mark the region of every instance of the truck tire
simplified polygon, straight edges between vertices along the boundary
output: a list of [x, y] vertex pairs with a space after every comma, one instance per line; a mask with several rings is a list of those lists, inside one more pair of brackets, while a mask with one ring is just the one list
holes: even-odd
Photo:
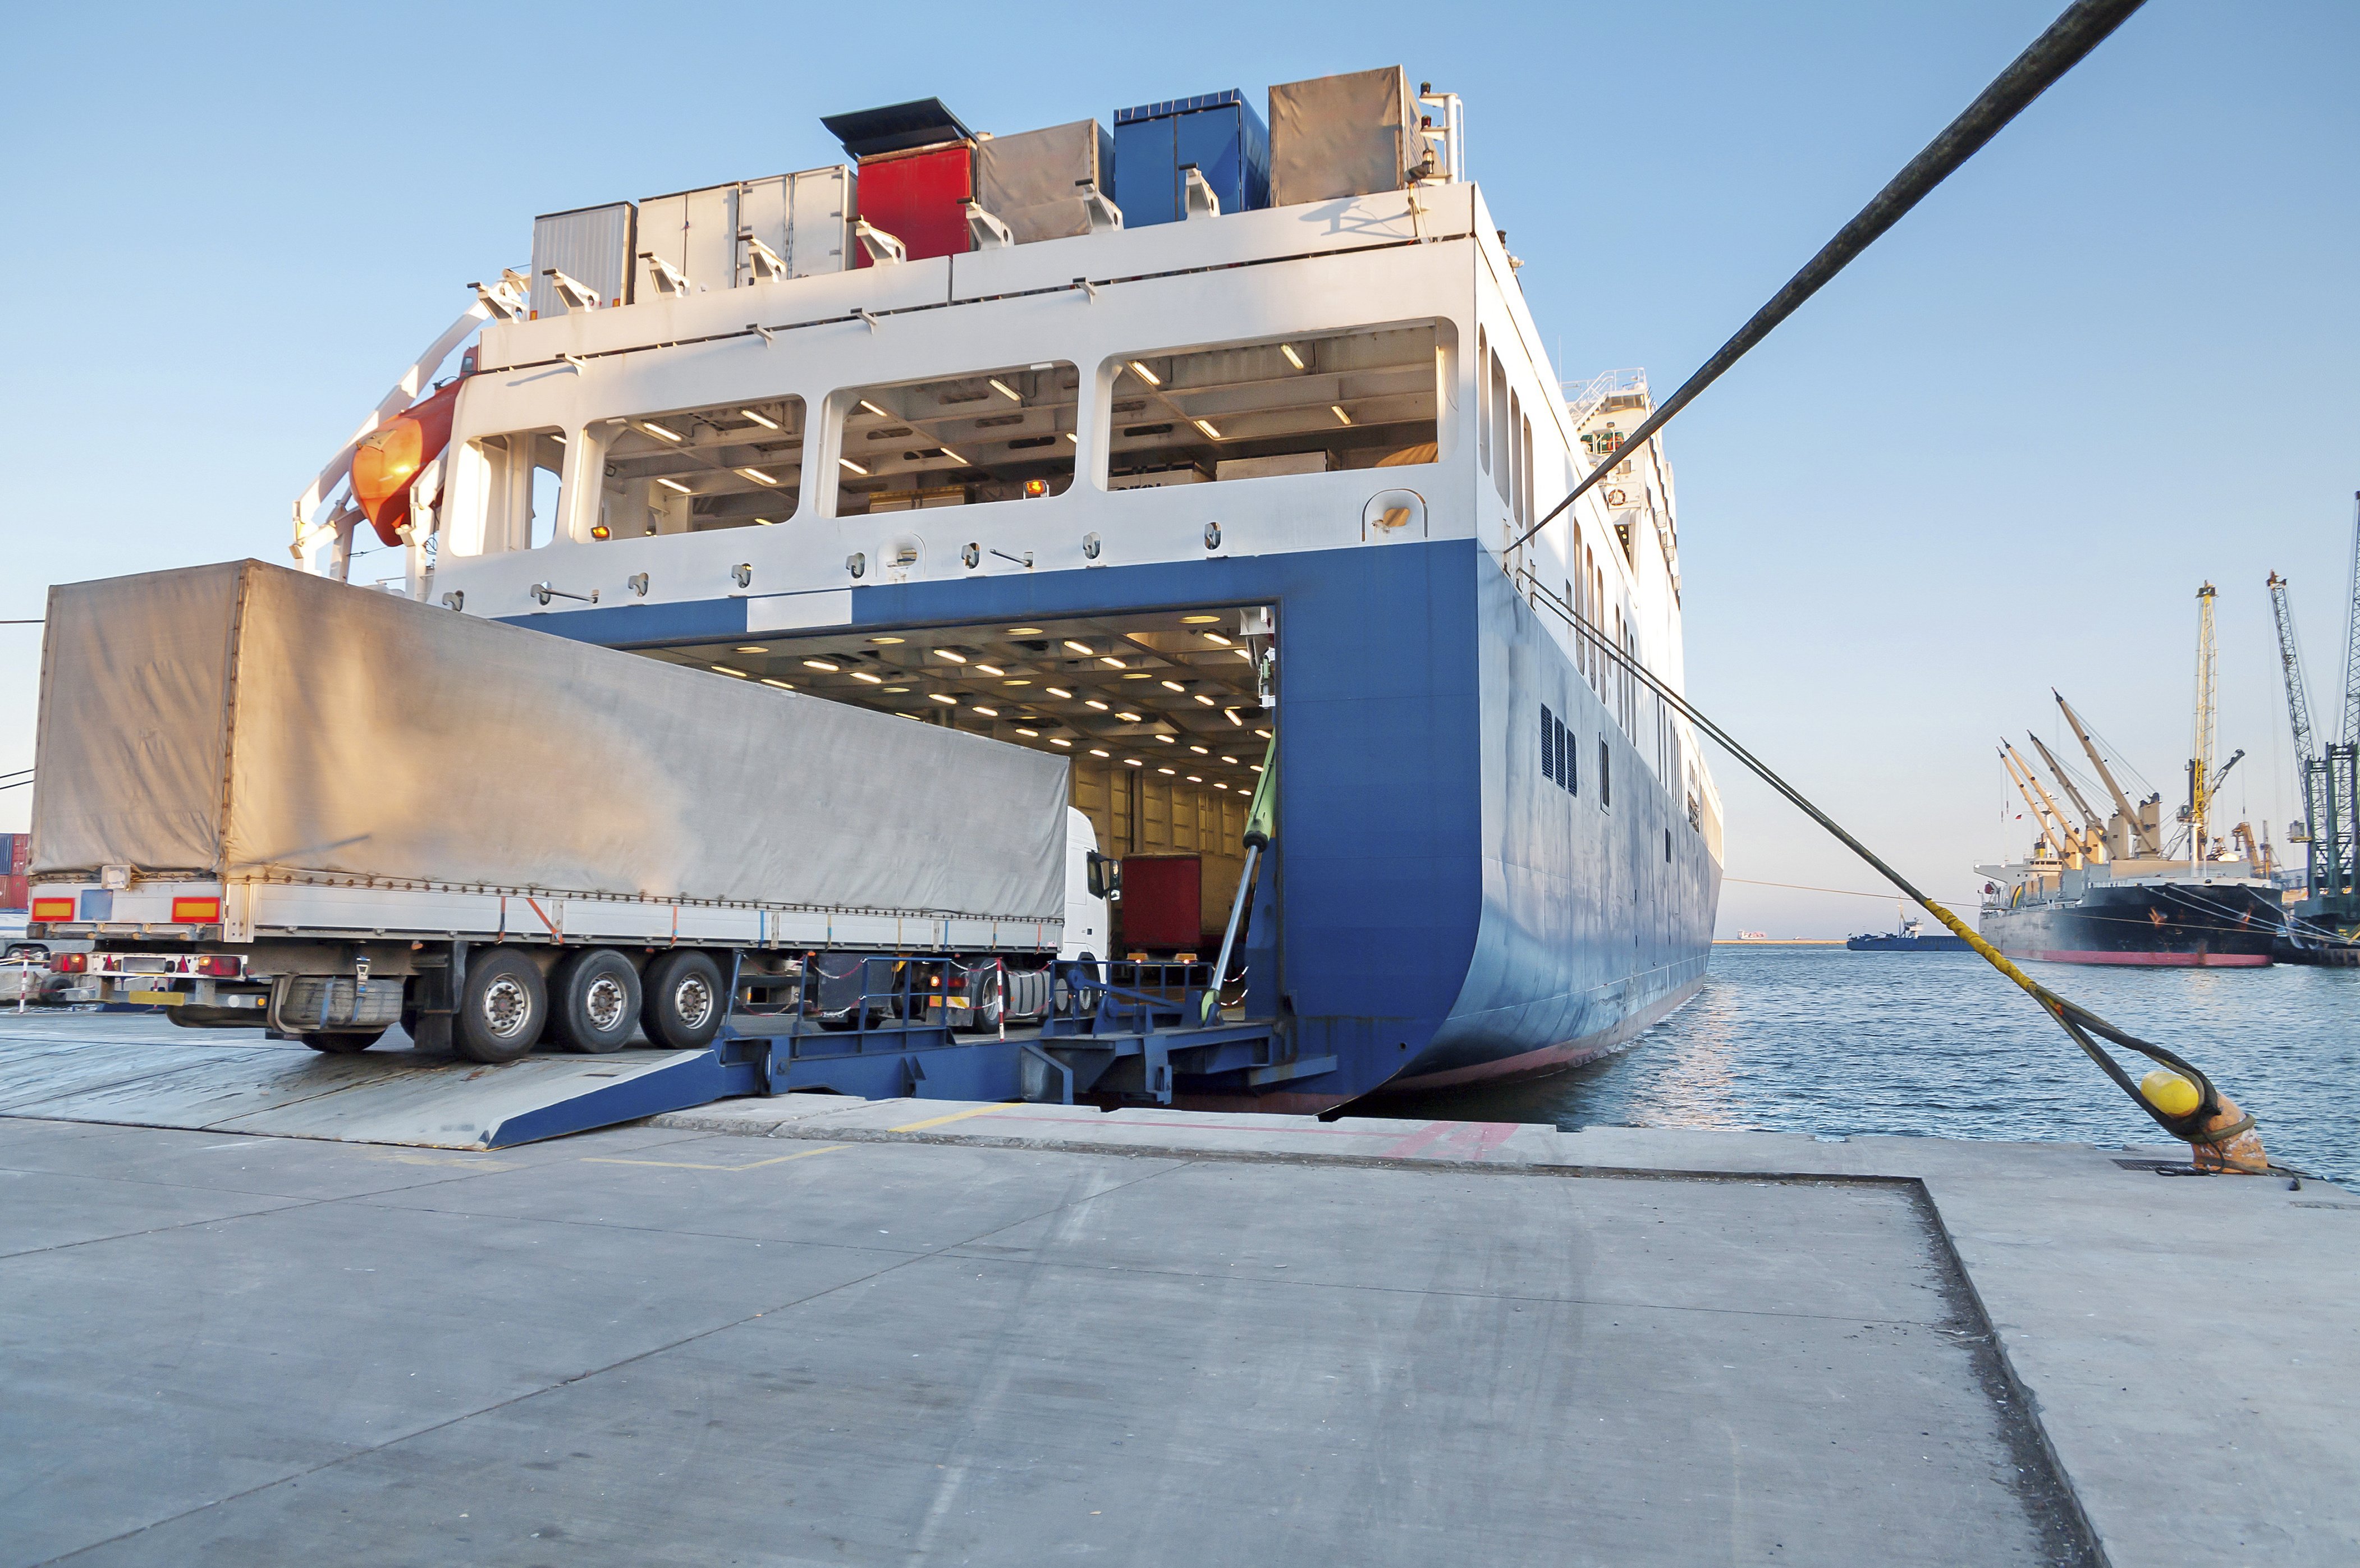
[[375, 1031], [353, 1031], [303, 1034], [299, 1037], [309, 1048], [321, 1052], [333, 1054], [355, 1054], [369, 1050], [378, 1042], [385, 1031], [379, 1029]]
[[643, 1000], [639, 976], [628, 960], [613, 949], [595, 949], [578, 953], [559, 967], [552, 988], [550, 1029], [556, 1040], [570, 1051], [599, 1055], [619, 1050], [629, 1041], [639, 1026]]
[[471, 956], [453, 1033], [453, 1044], [460, 1055], [480, 1062], [499, 1064], [528, 1055], [541, 1034], [549, 1010], [546, 988], [538, 967], [519, 953], [497, 950]]
[[670, 951], [650, 962], [646, 972], [640, 1018], [650, 1043], [673, 1049], [700, 1049], [710, 1043], [723, 1021], [727, 1003], [719, 967], [712, 956], [696, 950]]

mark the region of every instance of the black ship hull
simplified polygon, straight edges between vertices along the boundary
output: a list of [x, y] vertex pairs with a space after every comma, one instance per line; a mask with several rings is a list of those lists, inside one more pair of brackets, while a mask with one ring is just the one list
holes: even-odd
[[2073, 964], [2177, 967], [2256, 967], [2268, 964], [2282, 917], [2277, 902], [2261, 890], [2244, 885], [2200, 884], [2145, 884], [2090, 887], [2077, 896], [2027, 898], [2008, 908], [1985, 908], [1978, 925], [1982, 935], [2010, 958]]

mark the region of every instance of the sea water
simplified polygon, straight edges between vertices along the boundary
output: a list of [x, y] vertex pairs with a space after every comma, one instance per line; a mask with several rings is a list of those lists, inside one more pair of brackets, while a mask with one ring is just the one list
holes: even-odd
[[[1537, 1081], [1384, 1102], [1375, 1114], [1425, 1114], [1479, 1119], [1773, 1131], [2157, 1145], [2171, 1143], [2029, 997], [1974, 953], [1853, 953], [1839, 947], [1717, 947], [1704, 985], [1680, 1010], [1611, 1058]], [[2339, 1181], [2360, 1181], [2360, 970], [2278, 965], [2255, 969], [2135, 969], [2029, 964], [2027, 974], [2128, 1032], [2187, 1057], [2255, 1116], [2273, 1160]], [[2135, 1081], [2156, 1065], [2130, 1051], [2115, 1051]]]

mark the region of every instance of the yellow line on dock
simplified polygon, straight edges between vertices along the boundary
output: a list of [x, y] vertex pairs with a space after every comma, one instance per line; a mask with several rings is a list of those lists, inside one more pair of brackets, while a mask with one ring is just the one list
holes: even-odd
[[581, 1162], [727, 1171], [748, 1171], [804, 1159], [850, 1147], [847, 1146], [826, 1146], [792, 1154], [738, 1165], [728, 1165], [610, 1158], [585, 1157]]
[[1006, 1105], [996, 1103], [928, 1119], [890, 1127], [888, 1131], [899, 1133], [926, 1129], [972, 1117], [993, 1114], [1008, 1108]]

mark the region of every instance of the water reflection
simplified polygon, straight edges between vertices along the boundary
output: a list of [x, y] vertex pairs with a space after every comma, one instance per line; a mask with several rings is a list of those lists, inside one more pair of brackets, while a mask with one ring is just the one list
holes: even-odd
[[[1438, 1093], [1384, 1104], [1383, 1114], [1547, 1122], [1568, 1127], [1604, 1124], [2152, 1144], [2165, 1139], [2025, 996], [1972, 954], [1852, 953], [1842, 949], [1719, 949], [1709, 979], [1688, 1007], [1615, 1057], [1531, 1083]], [[2257, 971], [2120, 970], [2033, 964], [2037, 977], [2125, 1029], [2194, 1059], [2256, 1116], [2275, 1158], [2339, 1180], [2360, 1180], [2360, 1033], [2350, 1026], [2360, 995], [2360, 971], [2278, 966]]]

